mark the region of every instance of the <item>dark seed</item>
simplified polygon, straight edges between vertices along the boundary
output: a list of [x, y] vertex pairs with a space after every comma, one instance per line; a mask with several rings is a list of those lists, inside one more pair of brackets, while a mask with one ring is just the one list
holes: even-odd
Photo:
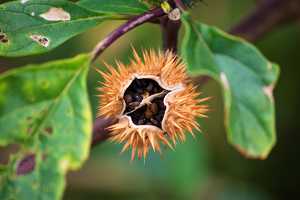
[[133, 122], [136, 126], [138, 123], [137, 119], [133, 119]]
[[154, 93], [158, 93], [158, 88], [156, 87], [154, 87], [153, 90]]
[[159, 93], [163, 91], [164, 90], [160, 87], [159, 86], [158, 91]]
[[150, 82], [146, 89], [147, 91], [151, 91], [152, 90], [154, 85], [153, 82]]
[[151, 119], [151, 122], [156, 126], [160, 125], [159, 124], [159, 122], [157, 120], [153, 119]]
[[143, 125], [145, 121], [144, 119], [140, 119], [137, 124], [138, 125]]
[[135, 109], [135, 108], [139, 106], [140, 102], [136, 101], [134, 102], [129, 103], [127, 107], [129, 111], [131, 111]]
[[135, 107], [127, 107], [127, 112], [129, 112], [135, 109], [133, 108]]
[[131, 95], [128, 94], [124, 96], [124, 99], [126, 103], [128, 103], [132, 102], [133, 99]]
[[138, 101], [140, 102], [144, 99], [140, 96], [142, 95], [136, 94], [135, 93], [134, 98]]
[[138, 87], [142, 87], [142, 84], [140, 80], [139, 79], [135, 79], [136, 81], [136, 83]]
[[136, 107], [140, 105], [140, 102], [136, 101], [129, 103], [129, 106], [132, 107]]
[[137, 88], [136, 91], [137, 93], [142, 94], [144, 93], [144, 90], [141, 88]]
[[150, 122], [148, 122], [144, 125], [154, 125]]
[[152, 111], [153, 115], [156, 115], [158, 111], [158, 107], [156, 103], [152, 103], [150, 107], [151, 111]]

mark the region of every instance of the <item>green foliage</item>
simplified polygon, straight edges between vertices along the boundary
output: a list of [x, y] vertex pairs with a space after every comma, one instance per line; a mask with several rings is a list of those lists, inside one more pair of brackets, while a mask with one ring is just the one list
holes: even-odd
[[142, 14], [148, 11], [149, 10], [145, 4], [141, 3], [140, 2], [139, 4], [137, 0], [125, 0], [127, 1], [121, 0], [109, 0], [111, 1], [103, 0], [82, 0], [77, 3], [77, 4], [94, 11], [97, 11], [103, 13], [125, 14], [133, 14], [131, 15]]
[[189, 15], [186, 12], [182, 17], [186, 30], [185, 37], [182, 46], [182, 52], [188, 66], [188, 71], [191, 76], [202, 75], [206, 75], [210, 76], [219, 82], [222, 86], [225, 111], [224, 122], [226, 129], [229, 142], [239, 151], [248, 157], [259, 158], [265, 159], [276, 142], [275, 123], [275, 112], [272, 91], [277, 81], [279, 74], [279, 70], [278, 66], [264, 58], [254, 46], [241, 39], [229, 35], [214, 27], [210, 27], [200, 23], [191, 20]]
[[[68, 169], [78, 169], [88, 156], [90, 146], [92, 123], [91, 111], [86, 86], [86, 77], [89, 65], [91, 59], [91, 55], [80, 55], [72, 59], [51, 62], [40, 65], [29, 65], [16, 70], [12, 70], [0, 76], [0, 118], [1, 136], [0, 145], [4, 146], [14, 142], [22, 145], [21, 150], [15, 155], [11, 156], [8, 167], [1, 166], [0, 175], [2, 175], [0, 195], [0, 199], [58, 199], [62, 196], [65, 185], [65, 180], [64, 176]], [[18, 163], [28, 154], [36, 154], [36, 163], [34, 172], [24, 175], [16, 175], [16, 170]]]
[[[51, 62], [40, 65], [29, 65], [0, 75], [0, 146], [6, 146], [12, 143], [21, 144], [21, 149], [16, 155], [11, 155], [8, 166], [0, 166], [1, 187], [0, 192], [0, 199], [61, 199], [65, 185], [65, 175], [68, 169], [78, 169], [87, 157], [89, 152], [92, 127], [92, 120], [90, 106], [86, 86], [86, 77], [93, 55], [84, 54], [71, 59]], [[215, 28], [191, 20], [188, 13], [184, 13], [181, 17], [186, 30], [182, 46], [182, 52], [187, 64], [187, 69], [190, 76], [207, 75], [218, 81], [221, 85], [223, 94], [225, 111], [224, 121], [229, 142], [247, 157], [258, 158], [264, 158], [268, 155], [276, 140], [275, 125], [275, 112], [272, 91], [277, 81], [279, 73], [278, 66], [264, 58], [254, 46], [242, 40], [229, 35]], [[31, 0], [29, 1], [13, 1], [0, 5], [0, 55], [4, 56], [15, 57], [48, 52], [72, 37], [99, 24], [105, 20], [142, 14], [150, 9], [138, 0], [84, 0], [76, 3], [60, 0]], [[189, 160], [186, 155], [199, 155], [198, 159], [205, 157], [202, 153], [195, 154], [197, 144], [194, 142], [194, 149], [185, 150], [172, 156], [186, 158], [183, 165], [182, 159], [174, 160], [186, 168], [187, 176], [183, 173], [179, 174], [177, 168], [168, 169], [174, 181], [179, 180], [183, 183], [199, 181], [190, 172], [197, 172], [202, 164], [196, 160]], [[19, 162], [27, 156], [32, 154], [36, 156], [35, 170], [25, 175], [20, 175], [16, 173]], [[193, 190], [180, 185], [174, 193], [180, 195]], [[186, 7], [191, 7], [201, 0], [181, 0]], [[162, 1], [148, 1], [158, 7]], [[107, 48], [98, 44], [97, 48]], [[187, 167], [192, 165], [193, 169]], [[163, 165], [168, 168], [168, 164]]]
[[97, 25], [106, 20], [116, 17], [116, 15], [91, 11], [81, 6], [74, 3], [61, 0], [31, 0], [24, 3], [18, 1], [14, 1], [3, 4], [0, 5], [0, 26], [2, 34], [5, 39], [0, 41], [0, 56], [6, 56], [13, 57], [44, 53], [49, 51], [55, 48], [70, 38]]

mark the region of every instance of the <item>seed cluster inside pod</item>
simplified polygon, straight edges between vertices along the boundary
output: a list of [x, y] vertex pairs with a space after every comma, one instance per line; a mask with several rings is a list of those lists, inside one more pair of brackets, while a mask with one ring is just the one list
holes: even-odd
[[149, 79], [139, 79], [135, 78], [126, 90], [124, 94], [124, 100], [126, 104], [126, 108], [123, 114], [127, 115], [131, 117], [132, 121], [135, 125], [152, 125], [161, 128], [161, 124], [163, 119], [166, 108], [163, 102], [164, 97], [169, 91], [162, 88], [155, 80]]

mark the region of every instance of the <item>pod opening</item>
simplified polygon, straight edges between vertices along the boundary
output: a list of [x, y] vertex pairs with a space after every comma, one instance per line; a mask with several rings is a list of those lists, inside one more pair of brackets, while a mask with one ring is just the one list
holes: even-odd
[[164, 104], [164, 98], [169, 91], [162, 88], [155, 80], [147, 78], [143, 79], [139, 79], [135, 78], [126, 90], [123, 97], [126, 104], [126, 108], [123, 114], [131, 117], [132, 121], [135, 125], [152, 125], [162, 129], [162, 123], [164, 116], [166, 108]]

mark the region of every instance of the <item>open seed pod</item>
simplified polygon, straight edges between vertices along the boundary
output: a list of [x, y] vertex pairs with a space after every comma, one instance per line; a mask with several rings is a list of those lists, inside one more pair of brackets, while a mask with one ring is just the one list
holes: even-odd
[[152, 48], [149, 55], [147, 51], [143, 51], [144, 63], [133, 48], [133, 53], [136, 61], [131, 60], [131, 65], [126, 66], [122, 63], [117, 61], [118, 71], [105, 63], [111, 73], [104, 73], [98, 70], [105, 80], [103, 87], [95, 88], [102, 92], [100, 101], [98, 116], [102, 115], [113, 116], [119, 119], [119, 122], [109, 127], [112, 136], [111, 140], [120, 143], [125, 141], [125, 145], [121, 153], [132, 146], [132, 151], [131, 164], [137, 147], [138, 149], [138, 160], [144, 155], [144, 160], [151, 147], [162, 155], [159, 140], [167, 150], [167, 145], [174, 150], [167, 138], [170, 138], [176, 147], [178, 136], [183, 142], [186, 140], [185, 131], [187, 131], [195, 137], [192, 132], [193, 127], [200, 131], [198, 127], [200, 125], [195, 121], [195, 117], [207, 117], [203, 114], [208, 111], [207, 105], [196, 105], [208, 99], [195, 99], [200, 93], [195, 92], [196, 87], [191, 84], [187, 85], [187, 75], [185, 71], [185, 64], [178, 59], [177, 56], [169, 52], [164, 56], [160, 49], [157, 56]]

